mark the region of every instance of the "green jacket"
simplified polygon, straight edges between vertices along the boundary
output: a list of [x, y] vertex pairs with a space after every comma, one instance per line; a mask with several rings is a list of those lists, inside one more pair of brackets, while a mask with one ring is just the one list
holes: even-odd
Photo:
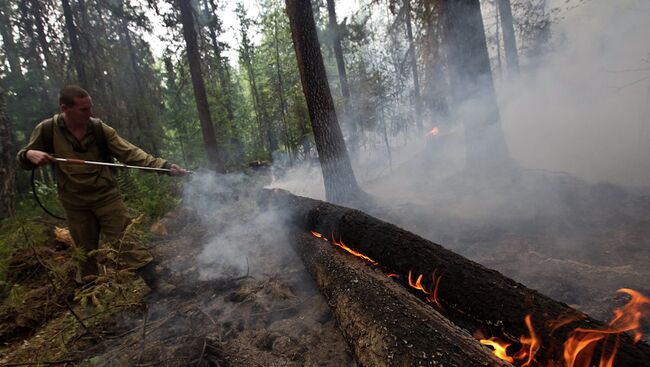
[[[117, 182], [109, 167], [103, 166], [57, 163], [57, 178], [59, 198], [64, 208], [75, 209], [85, 209], [103, 206], [121, 198]], [[92, 161], [102, 161], [103, 158], [96, 140], [94, 130], [89, 126], [84, 137], [79, 142], [67, 128], [62, 115], [55, 115], [51, 118], [40, 122], [33, 131], [28, 144], [17, 153], [17, 161], [21, 168], [30, 170], [35, 167], [25, 156], [27, 150], [45, 150], [46, 145], [43, 141], [43, 129], [48, 120], [54, 120], [53, 133], [53, 155], [58, 158], [69, 158]], [[98, 119], [92, 118], [93, 122], [100, 123], [106, 140], [107, 147], [111, 156], [123, 163], [131, 165], [138, 165], [159, 168], [167, 168], [171, 165], [162, 159], [154, 157], [119, 136], [115, 130]]]

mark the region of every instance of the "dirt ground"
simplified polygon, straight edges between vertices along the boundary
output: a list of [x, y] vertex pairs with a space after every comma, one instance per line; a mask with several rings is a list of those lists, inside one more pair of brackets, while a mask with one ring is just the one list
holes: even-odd
[[[75, 326], [62, 302], [54, 302], [59, 308], [45, 316], [17, 307], [10, 313], [1, 310], [2, 326], [24, 324], [27, 328], [15, 330], [12, 337], [4, 331], [5, 342], [0, 363], [48, 362], [41, 357], [35, 359], [34, 350], [58, 344], [66, 344], [65, 351], [56, 355], [56, 360], [68, 365], [135, 366], [355, 366], [355, 362], [326, 303], [288, 243], [286, 234], [275, 213], [261, 213], [255, 202], [257, 193], [268, 179], [241, 175], [224, 179], [217, 185], [206, 181], [197, 192], [186, 193], [185, 206], [170, 213], [152, 228], [151, 245], [157, 263], [142, 277], [157, 280], [150, 290], [139, 278], [132, 283], [134, 293], [147, 295], [103, 321], [93, 324], [101, 333], [90, 336]], [[625, 286], [650, 295], [650, 196], [629, 192], [611, 185], [593, 185], [568, 176], [537, 172], [528, 172], [519, 178], [521, 185], [487, 185], [481, 190], [471, 192], [461, 181], [433, 186], [436, 195], [423, 196], [428, 190], [410, 190], [423, 195], [417, 201], [401, 198], [381, 201], [381, 188], [369, 186], [369, 192], [380, 199], [372, 214], [395, 223], [561, 301], [576, 307], [599, 319], [608, 320], [614, 307], [622, 305], [626, 298], [615, 291]], [[64, 246], [51, 244], [49, 258], [70, 257]], [[61, 340], [61, 329], [77, 329], [77, 337]], [[32, 323], [16, 321], [24, 316], [34, 314]], [[28, 264], [22, 272], [29, 274]]]

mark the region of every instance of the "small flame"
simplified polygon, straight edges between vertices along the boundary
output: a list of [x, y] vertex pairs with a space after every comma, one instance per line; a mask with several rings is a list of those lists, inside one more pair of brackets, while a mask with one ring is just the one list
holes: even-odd
[[439, 133], [440, 132], [438, 127], [435, 127], [424, 136], [426, 137], [430, 137], [438, 135]]
[[433, 290], [432, 290], [427, 298], [427, 301], [435, 305], [439, 310], [443, 309], [442, 305], [439, 300], [438, 293], [440, 281], [442, 277], [442, 275], [438, 276], [436, 276], [436, 269], [432, 274], [432, 286]]
[[322, 234], [319, 233], [314, 231], [311, 231], [311, 233], [314, 237], [321, 238], [322, 238]]
[[399, 275], [394, 273], [389, 273], [391, 274], [387, 274], [387, 277], [390, 277], [399, 278]]
[[429, 294], [422, 285], [421, 282], [423, 275], [419, 275], [416, 281], [414, 282], [413, 283], [412, 277], [412, 273], [413, 272], [409, 271], [408, 278], [408, 282], [410, 286], [416, 289], [418, 289], [425, 293], [425, 294]]
[[493, 352], [499, 358], [510, 363], [514, 363], [514, 359], [512, 357], [508, 356], [506, 351], [507, 347], [511, 345], [495, 337], [491, 337], [490, 339], [484, 339], [480, 340], [481, 344], [490, 346], [494, 349]]
[[373, 265], [378, 265], [378, 263], [372, 259], [363, 254], [360, 253], [350, 248], [341, 241], [339, 239], [338, 243], [337, 241], [332, 234], [332, 241], [334, 245], [339, 247], [343, 249], [351, 254], [355, 256], [363, 259], [369, 262]]
[[514, 356], [518, 360], [522, 360], [526, 359], [526, 362], [521, 365], [523, 367], [531, 366], [531, 364], [534, 360], [535, 355], [541, 346], [541, 340], [537, 336], [532, 325], [532, 319], [531, 315], [525, 315], [525, 322], [529, 333], [529, 337], [523, 336], [520, 337], [520, 342], [522, 346], [519, 352]]
[[419, 275], [415, 281], [413, 281], [412, 276], [412, 271], [409, 271], [408, 278], [408, 282], [411, 287], [420, 290], [424, 293], [427, 294], [426, 301], [435, 305], [440, 309], [443, 309], [442, 305], [439, 300], [438, 295], [439, 284], [442, 276], [436, 276], [436, 270], [432, 274], [432, 278], [431, 287], [428, 291], [421, 283], [423, 275]]

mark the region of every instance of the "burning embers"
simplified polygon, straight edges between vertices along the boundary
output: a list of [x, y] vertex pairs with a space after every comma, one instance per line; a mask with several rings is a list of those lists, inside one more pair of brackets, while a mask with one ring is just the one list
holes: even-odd
[[[607, 327], [600, 330], [594, 329], [576, 328], [568, 334], [563, 346], [561, 340], [545, 346], [544, 350], [553, 350], [557, 352], [556, 357], [557, 361], [547, 362], [538, 362], [535, 357], [542, 347], [544, 342], [540, 335], [548, 335], [543, 332], [539, 333], [535, 331], [532, 321], [533, 315], [526, 315], [524, 321], [527, 328], [527, 335], [523, 335], [519, 338], [518, 343], [504, 341], [495, 336], [485, 339], [480, 339], [480, 343], [492, 347], [494, 354], [501, 359], [518, 366], [571, 367], [613, 367], [620, 343], [621, 333], [632, 332], [635, 343], [641, 340], [641, 319], [647, 316], [650, 309], [650, 298], [646, 297], [640, 293], [626, 288], [618, 290], [630, 296], [630, 301], [623, 307], [614, 311], [614, 317]], [[428, 289], [423, 282], [424, 274], [419, 274], [409, 271], [407, 276], [408, 286], [425, 294], [427, 302], [435, 306], [438, 310], [443, 311], [442, 304], [438, 297], [438, 290], [442, 276], [433, 271]], [[372, 259], [352, 249], [339, 240], [332, 236], [332, 244], [374, 265], [381, 265]], [[547, 330], [552, 333], [557, 330], [579, 320], [577, 317], [546, 322]], [[387, 272], [387, 277], [400, 278], [399, 274]], [[312, 235], [327, 241], [320, 233], [312, 231]], [[516, 353], [512, 350], [518, 346]]]

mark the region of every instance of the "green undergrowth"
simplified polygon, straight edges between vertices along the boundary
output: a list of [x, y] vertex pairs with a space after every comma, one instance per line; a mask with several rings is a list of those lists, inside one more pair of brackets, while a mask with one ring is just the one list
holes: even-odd
[[[118, 182], [130, 214], [135, 220], [127, 230], [122, 245], [102, 248], [96, 252], [104, 270], [94, 282], [79, 288], [74, 282], [74, 264], [75, 248], [62, 244], [54, 234], [54, 227], [67, 227], [67, 222], [48, 216], [36, 203], [30, 191], [19, 198], [15, 215], [0, 222], [0, 317], [3, 321], [0, 331], [3, 336], [13, 335], [11, 342], [0, 347], [0, 362], [48, 364], [53, 361], [74, 360], [75, 365], [86, 359], [80, 352], [104, 338], [111, 328], [112, 319], [126, 309], [139, 309], [147, 287], [132, 269], [119, 262], [120, 254], [115, 248], [122, 249], [127, 245], [148, 246], [148, 227], [179, 204], [183, 179], [164, 175], [128, 171], [118, 174]], [[57, 215], [63, 216], [63, 211], [56, 199], [56, 186], [37, 183], [37, 193], [44, 206]], [[28, 319], [29, 330], [20, 329], [18, 318]], [[17, 277], [16, 269], [24, 271], [26, 275]], [[9, 360], [2, 360], [3, 355], [9, 356]]]

